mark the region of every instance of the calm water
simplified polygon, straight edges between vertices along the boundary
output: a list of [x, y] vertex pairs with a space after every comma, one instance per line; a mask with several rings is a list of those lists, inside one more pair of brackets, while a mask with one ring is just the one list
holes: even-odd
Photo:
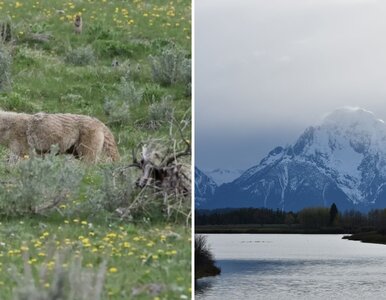
[[196, 299], [239, 299], [243, 300], [252, 299], [367, 299], [386, 299], [386, 245], [366, 244], [354, 241], [342, 240], [342, 235], [287, 235], [275, 234], [271, 235], [253, 234], [213, 234], [208, 236], [208, 242], [222, 271], [220, 277], [199, 279], [196, 289]]

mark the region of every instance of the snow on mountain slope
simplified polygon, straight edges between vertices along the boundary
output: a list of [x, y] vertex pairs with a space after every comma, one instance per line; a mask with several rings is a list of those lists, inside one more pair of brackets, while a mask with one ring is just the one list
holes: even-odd
[[238, 207], [237, 201], [242, 201], [242, 205], [296, 210], [306, 206], [315, 205], [329, 205], [333, 202], [339, 202], [341, 206], [347, 208], [386, 207], [386, 124], [381, 120], [377, 119], [373, 113], [359, 108], [341, 108], [327, 115], [322, 122], [312, 127], [307, 128], [294, 145], [284, 148], [278, 147], [273, 150], [256, 166], [249, 169], [233, 182], [222, 186], [217, 190], [213, 204], [219, 207]]
[[[298, 141], [294, 148], [297, 158], [310, 161], [314, 161], [318, 163], [317, 165], [327, 173], [333, 176], [337, 184], [354, 203], [367, 202], [366, 196], [361, 184], [366, 174], [360, 167], [363, 160], [370, 157], [377, 157], [383, 164], [386, 160], [386, 124], [381, 120], [377, 119], [373, 113], [362, 109], [343, 108], [335, 111], [325, 117], [321, 125], [309, 130], [313, 134], [305, 137], [308, 141], [304, 143], [304, 146], [296, 148]], [[383, 174], [385, 174], [385, 167], [377, 169]]]
[[213, 180], [213, 179], [206, 175], [206, 174], [196, 167], [195, 168], [195, 204], [198, 208], [199, 207], [209, 201], [213, 196], [217, 187], [217, 185]]
[[228, 183], [234, 180], [240, 176], [243, 172], [242, 170], [237, 170], [239, 169], [234, 170], [224, 169], [216, 168], [218, 169], [204, 171], [205, 173], [206, 174], [214, 180], [218, 186], [219, 186], [224, 183]]

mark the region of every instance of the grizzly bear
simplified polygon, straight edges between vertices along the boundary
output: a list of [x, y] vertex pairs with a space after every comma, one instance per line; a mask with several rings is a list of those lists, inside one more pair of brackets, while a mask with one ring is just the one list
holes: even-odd
[[114, 137], [110, 130], [98, 119], [83, 115], [69, 114], [52, 114], [44, 113], [28, 114], [0, 111], [0, 144], [8, 147], [14, 155], [22, 157], [33, 152], [40, 154], [48, 153], [53, 145], [57, 145], [59, 154], [71, 154], [89, 163], [94, 163], [101, 159], [109, 161], [115, 161], [119, 160], [119, 154]]

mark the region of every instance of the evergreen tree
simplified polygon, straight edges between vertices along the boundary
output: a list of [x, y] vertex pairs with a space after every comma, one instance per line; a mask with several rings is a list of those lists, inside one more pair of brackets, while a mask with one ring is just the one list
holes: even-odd
[[334, 224], [336, 220], [338, 215], [338, 211], [337, 207], [335, 203], [333, 203], [330, 208], [329, 214], [330, 216], [329, 225], [331, 225], [329, 226], [334, 225]]

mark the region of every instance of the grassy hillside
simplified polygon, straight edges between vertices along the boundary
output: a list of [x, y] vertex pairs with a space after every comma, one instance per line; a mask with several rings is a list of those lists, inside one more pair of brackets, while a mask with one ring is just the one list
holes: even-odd
[[[0, 299], [55, 299], [58, 294], [67, 299], [190, 299], [191, 288], [190, 261], [191, 254], [190, 198], [149, 188], [139, 190], [134, 183], [142, 173], [138, 170], [126, 167], [132, 162], [132, 150], [142, 143], [149, 143], [164, 156], [168, 149], [179, 152], [190, 138], [191, 3], [187, 0], [173, 1], [112, 1], [106, 0], [46, 1], [0, 1], [1, 42], [0, 53], [0, 106], [3, 110], [32, 113], [39, 112], [84, 114], [96, 117], [109, 126], [117, 141], [122, 161], [114, 164], [102, 163], [90, 166], [69, 157], [51, 155], [45, 158], [29, 157], [15, 164], [8, 163], [9, 151], [4, 147], [0, 148]], [[83, 20], [83, 33], [74, 33], [74, 17], [80, 13]], [[190, 166], [190, 158], [186, 157], [179, 161], [187, 170]]]

